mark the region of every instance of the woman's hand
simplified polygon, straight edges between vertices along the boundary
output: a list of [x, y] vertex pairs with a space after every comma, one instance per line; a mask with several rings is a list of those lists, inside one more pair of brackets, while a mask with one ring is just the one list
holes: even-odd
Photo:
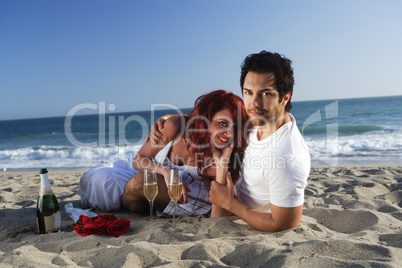
[[215, 165], [216, 171], [216, 181], [223, 185], [226, 185], [226, 174], [228, 170], [228, 165], [232, 151], [233, 151], [233, 144], [230, 144], [232, 145], [226, 147], [223, 149], [218, 149], [213, 145], [211, 145], [211, 150], [213, 157]]
[[228, 168], [228, 164], [231, 154], [233, 150], [233, 144], [232, 144], [222, 149], [217, 149], [215, 146], [211, 145], [211, 150], [216, 167], [217, 168]]

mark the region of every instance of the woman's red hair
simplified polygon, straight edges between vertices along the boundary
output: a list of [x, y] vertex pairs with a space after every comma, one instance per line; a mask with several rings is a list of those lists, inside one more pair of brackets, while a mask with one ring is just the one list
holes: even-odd
[[[218, 112], [226, 108], [229, 109], [234, 120], [235, 127], [234, 130], [233, 144], [234, 148], [229, 163], [229, 172], [230, 170], [234, 182], [237, 180], [241, 166], [245, 148], [246, 148], [248, 143], [247, 138], [248, 130], [245, 130], [246, 125], [249, 130], [253, 125], [247, 123], [248, 118], [243, 101], [241, 98], [232, 93], [229, 93], [223, 90], [217, 90], [201, 96], [195, 101], [193, 110], [190, 114], [187, 136], [188, 140], [187, 148], [193, 151], [195, 158], [197, 153], [202, 153], [206, 156], [213, 156], [210, 147], [210, 137], [209, 126], [212, 121], [213, 116]], [[197, 161], [197, 165], [199, 173], [204, 166], [203, 161]]]

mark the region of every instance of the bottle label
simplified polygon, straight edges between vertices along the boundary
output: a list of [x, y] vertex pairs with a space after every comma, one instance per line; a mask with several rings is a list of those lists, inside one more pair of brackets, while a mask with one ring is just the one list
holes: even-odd
[[[56, 212], [49, 216], [45, 216], [43, 217], [44, 219], [45, 232], [47, 233], [48, 232], [57, 231], [61, 229], [61, 215], [60, 210]], [[40, 233], [39, 226], [39, 221], [38, 224], [38, 230]]]

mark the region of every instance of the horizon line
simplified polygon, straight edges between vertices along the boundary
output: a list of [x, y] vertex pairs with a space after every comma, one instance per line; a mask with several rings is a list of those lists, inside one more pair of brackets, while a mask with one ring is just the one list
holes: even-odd
[[[350, 98], [346, 97], [342, 98], [320, 99], [308, 100], [298, 100], [296, 101], [292, 100], [292, 103], [312, 102], [317, 101], [332, 101], [341, 100], [362, 99], [379, 98], [394, 97], [398, 97], [402, 96], [402, 95], [385, 95], [383, 96], [376, 96], [358, 97], [354, 97]], [[45, 119], [57, 118], [61, 117], [65, 117], [68, 115], [56, 115], [52, 116], [44, 116], [28, 118], [21, 118], [1, 119], [0, 117], [0, 122], [10, 121], [21, 120]], [[127, 113], [134, 112], [138, 113], [141, 112], [147, 112], [151, 110], [132, 110], [130, 111], [112, 112], [104, 113], [108, 115]], [[95, 113], [87, 113], [89, 114], [85, 114], [75, 115], [78, 116], [88, 116], [99, 115]], [[176, 108], [183, 109], [191, 109], [194, 107], [178, 107]], [[158, 109], [160, 111], [169, 110], [171, 109]]]

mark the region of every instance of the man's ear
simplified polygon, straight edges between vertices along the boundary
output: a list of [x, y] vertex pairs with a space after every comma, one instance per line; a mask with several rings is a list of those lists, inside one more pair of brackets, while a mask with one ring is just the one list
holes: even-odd
[[288, 93], [287, 93], [283, 96], [282, 103], [283, 107], [285, 107], [289, 100], [290, 100], [291, 94], [289, 91]]

